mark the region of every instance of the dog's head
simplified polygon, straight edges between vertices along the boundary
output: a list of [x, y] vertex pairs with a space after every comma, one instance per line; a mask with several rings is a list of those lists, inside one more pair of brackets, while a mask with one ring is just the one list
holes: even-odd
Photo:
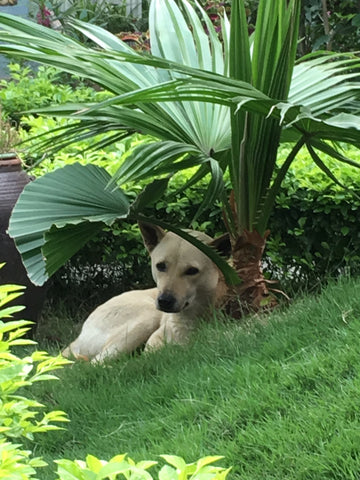
[[[160, 227], [144, 223], [139, 223], [145, 245], [151, 256], [152, 274], [157, 286], [159, 293], [157, 300], [157, 308], [162, 311], [170, 313], [176, 313], [185, 310], [192, 315], [200, 314], [207, 305], [214, 302], [217, 287], [219, 279], [219, 270], [210, 259], [196, 247], [172, 232], [166, 232]], [[218, 241], [200, 232], [189, 232], [202, 242], [218, 247]]]

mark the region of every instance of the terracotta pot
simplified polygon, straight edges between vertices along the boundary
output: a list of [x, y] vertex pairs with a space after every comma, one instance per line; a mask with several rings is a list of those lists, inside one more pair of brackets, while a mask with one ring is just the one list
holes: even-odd
[[15, 315], [15, 318], [19, 318], [36, 321], [41, 311], [46, 293], [46, 287], [37, 287], [31, 283], [21, 260], [21, 257], [15, 246], [14, 242], [7, 233], [10, 215], [15, 204], [24, 187], [33, 179], [22, 170], [21, 162], [17, 155], [9, 153], [10, 154], [0, 154], [0, 263], [5, 262], [5, 266], [0, 269], [0, 284], [17, 284], [26, 286], [25, 293], [14, 301], [12, 305], [25, 305], [26, 309]]

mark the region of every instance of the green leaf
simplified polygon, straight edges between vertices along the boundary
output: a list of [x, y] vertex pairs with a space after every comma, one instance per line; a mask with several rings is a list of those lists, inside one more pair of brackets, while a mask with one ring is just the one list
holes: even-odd
[[195, 222], [204, 211], [209, 208], [209, 205], [214, 205], [216, 200], [220, 200], [225, 189], [223, 173], [218, 162], [213, 159], [209, 160], [211, 175], [211, 179], [208, 187], [204, 196], [203, 202], [199, 207], [192, 221]]
[[152, 467], [153, 466], [157, 465], [158, 461], [144, 460], [139, 462], [136, 465], [136, 467], [142, 469], [146, 470]]
[[[83, 472], [80, 466], [74, 462], [66, 459], [61, 460], [55, 460], [55, 463], [57, 463], [57, 470], [58, 478], [62, 480], [88, 480], [89, 476], [85, 476], [85, 472]], [[96, 479], [96, 474], [94, 474], [93, 478]]]
[[95, 473], [98, 474], [103, 467], [103, 465], [101, 461], [99, 459], [92, 455], [88, 454], [86, 457], [86, 463], [90, 470]]
[[196, 462], [197, 471], [204, 467], [205, 466], [209, 465], [224, 458], [224, 456], [207, 456], [200, 459]]
[[53, 274], [63, 265], [84, 245], [103, 229], [104, 224], [100, 222], [84, 221], [76, 225], [70, 224], [58, 229], [55, 225], [51, 226], [49, 230], [44, 233], [43, 237], [45, 240], [41, 250], [46, 264], [46, 273], [49, 277]]
[[[102, 168], [92, 165], [83, 166], [76, 163], [50, 173], [27, 185], [14, 208], [10, 221], [9, 232], [14, 239], [18, 249], [21, 254], [31, 280], [36, 284], [42, 285], [48, 277], [48, 272], [52, 273], [100, 229], [100, 222], [110, 225], [115, 219], [127, 217], [129, 210], [129, 202], [120, 189], [110, 191], [107, 187], [111, 179], [110, 175]], [[85, 229], [79, 226], [85, 223]], [[59, 240], [67, 243], [58, 244]]]
[[184, 459], [178, 456], [172, 455], [161, 455], [161, 456], [166, 462], [174, 467], [178, 470], [180, 471], [184, 471], [186, 468], [186, 463]]
[[219, 269], [220, 269], [224, 276], [226, 282], [230, 285], [236, 285], [242, 282], [241, 281], [236, 272], [229, 264], [226, 260], [219, 255], [213, 248], [205, 244], [186, 232], [172, 225], [155, 218], [146, 217], [142, 215], [138, 215], [138, 220], [148, 223], [158, 225], [163, 228], [173, 232], [183, 238], [190, 243], [195, 246], [212, 260]]
[[338, 185], [345, 189], [346, 189], [346, 186], [342, 184], [325, 164], [318, 155], [309, 143], [306, 143], [307, 147], [310, 154], [315, 164], [332, 180]]
[[[172, 174], [179, 170], [195, 166], [200, 163], [198, 157], [192, 157], [187, 155], [191, 154], [198, 155], [200, 151], [193, 146], [182, 143], [170, 141], [165, 142], [156, 142], [144, 145], [140, 145], [131, 152], [114, 176], [114, 181], [118, 181], [121, 185], [131, 181], [134, 182], [148, 178], [166, 174]], [[205, 157], [202, 161], [206, 161]]]
[[179, 477], [175, 468], [169, 466], [169, 465], [165, 465], [160, 469], [159, 474], [159, 480], [178, 480]]
[[167, 187], [170, 178], [165, 178], [163, 179], [155, 180], [151, 183], [147, 185], [133, 203], [131, 207], [131, 215], [137, 216], [137, 212], [142, 212], [144, 208], [152, 204], [162, 197]]

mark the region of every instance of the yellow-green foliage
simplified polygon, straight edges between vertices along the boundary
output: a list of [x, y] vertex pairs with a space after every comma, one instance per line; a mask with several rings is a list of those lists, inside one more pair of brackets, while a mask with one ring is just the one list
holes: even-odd
[[[56, 462], [58, 465], [58, 476], [57, 480], [72, 480], [107, 479], [111, 480], [119, 478], [126, 480], [153, 480], [153, 476], [147, 470], [158, 463], [155, 461], [141, 461], [136, 463], [125, 454], [115, 456], [108, 462], [100, 460], [94, 456], [88, 455], [85, 462], [81, 461], [60, 460]], [[213, 466], [212, 463], [222, 458], [221, 456], [210, 456], [199, 459], [197, 462], [187, 464], [183, 458], [172, 455], [162, 455], [161, 457], [168, 463], [160, 469], [158, 476], [159, 480], [225, 480], [230, 470], [220, 467]]]
[[6, 307], [10, 301], [21, 295], [23, 287], [15, 285], [0, 285], [0, 478], [25, 479], [32, 477], [36, 474], [35, 468], [46, 465], [41, 459], [32, 457], [31, 452], [24, 450], [19, 443], [22, 436], [32, 440], [34, 433], [57, 429], [60, 428], [52, 422], [62, 422], [67, 421], [66, 413], [59, 411], [40, 413], [44, 405], [18, 394], [22, 387], [31, 385], [35, 382], [57, 378], [50, 372], [69, 362], [61, 357], [52, 357], [45, 352], [34, 351], [31, 355], [20, 358], [12, 352], [15, 347], [36, 343], [22, 337], [29, 329], [30, 321], [11, 321], [11, 315], [23, 308], [18, 306]]

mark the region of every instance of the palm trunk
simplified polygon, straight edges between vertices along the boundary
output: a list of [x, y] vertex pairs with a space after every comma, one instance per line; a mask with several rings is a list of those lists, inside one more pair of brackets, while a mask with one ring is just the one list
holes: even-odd
[[275, 297], [269, 292], [268, 283], [263, 274], [262, 265], [262, 259], [269, 230], [262, 236], [256, 231], [245, 231], [232, 241], [232, 258], [233, 266], [242, 281], [240, 285], [229, 290], [225, 303], [225, 309], [233, 318], [238, 318], [249, 312], [256, 312], [260, 310], [273, 308], [277, 303]]

